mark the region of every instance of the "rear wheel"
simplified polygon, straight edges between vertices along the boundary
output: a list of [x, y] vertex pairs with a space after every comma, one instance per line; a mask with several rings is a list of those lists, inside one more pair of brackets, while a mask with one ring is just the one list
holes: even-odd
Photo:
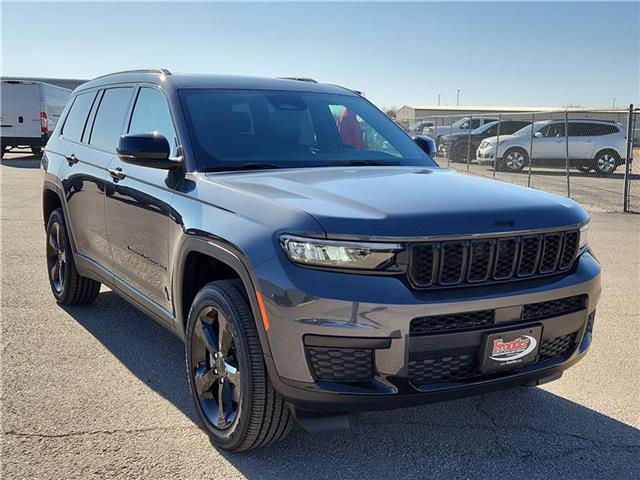
[[206, 431], [215, 445], [230, 451], [244, 451], [267, 445], [285, 438], [293, 424], [292, 415], [283, 399], [274, 391], [267, 373], [254, 319], [244, 294], [244, 289], [239, 281], [226, 280], [213, 282], [204, 286], [194, 300], [188, 317], [185, 348], [188, 383], [197, 413]]
[[47, 237], [46, 256], [50, 285], [57, 303], [65, 305], [87, 303], [93, 301], [98, 295], [101, 283], [80, 275], [77, 271], [71, 250], [62, 209], [58, 208], [51, 213], [47, 226], [46, 233]]
[[607, 176], [613, 174], [620, 162], [620, 158], [618, 154], [614, 151], [610, 150], [605, 150], [596, 154], [594, 165], [596, 173], [600, 175], [605, 175]]
[[454, 146], [452, 153], [452, 161], [455, 163], [466, 163], [467, 151], [467, 147], [463, 145], [459, 145], [455, 147]]

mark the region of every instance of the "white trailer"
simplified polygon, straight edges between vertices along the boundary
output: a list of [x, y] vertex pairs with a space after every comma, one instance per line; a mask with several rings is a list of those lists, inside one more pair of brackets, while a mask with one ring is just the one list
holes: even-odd
[[21, 147], [29, 147], [34, 154], [39, 154], [44, 146], [59, 119], [63, 109], [71, 94], [71, 90], [41, 82], [17, 80], [2, 80], [1, 89], [1, 108], [0, 127], [1, 149], [2, 155], [12, 148]]

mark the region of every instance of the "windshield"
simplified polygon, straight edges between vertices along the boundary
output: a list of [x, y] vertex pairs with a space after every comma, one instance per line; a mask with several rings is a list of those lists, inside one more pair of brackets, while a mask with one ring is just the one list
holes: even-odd
[[498, 121], [494, 121], [486, 124], [477, 128], [470, 133], [475, 134], [481, 134], [498, 124]]
[[469, 118], [467, 117], [463, 117], [465, 118], [462, 118], [452, 124], [452, 128], [461, 128], [463, 124], [468, 122], [469, 120]]
[[294, 168], [345, 165], [378, 165], [437, 166], [396, 124], [367, 101], [358, 96], [300, 92], [251, 90], [184, 89], [179, 92], [195, 153], [198, 170], [208, 171], [241, 168]]

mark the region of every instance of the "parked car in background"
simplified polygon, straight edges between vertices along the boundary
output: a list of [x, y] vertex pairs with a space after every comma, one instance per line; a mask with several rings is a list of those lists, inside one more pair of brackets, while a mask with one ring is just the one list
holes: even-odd
[[433, 121], [418, 121], [408, 127], [407, 131], [411, 136], [420, 135], [426, 134], [427, 129], [434, 127]]
[[439, 138], [438, 145], [438, 155], [442, 157], [449, 158], [454, 162], [465, 162], [469, 154], [471, 160], [475, 159], [476, 151], [483, 139], [495, 136], [499, 133], [501, 135], [510, 135], [532, 123], [528, 121], [518, 120], [505, 120], [487, 123], [470, 132], [443, 135]]
[[[611, 175], [619, 165], [624, 164], [626, 152], [626, 138], [624, 126], [618, 123], [602, 120], [572, 120], [568, 122], [569, 133], [568, 142], [565, 136], [565, 120], [557, 119], [537, 122], [520, 130], [509, 136], [491, 137], [482, 141], [477, 149], [476, 158], [480, 164], [495, 164], [495, 168], [512, 172], [518, 172], [528, 165], [531, 154], [531, 143], [533, 147], [533, 156], [536, 166], [565, 166], [567, 142], [569, 155], [570, 165], [585, 173], [592, 171], [602, 175]], [[530, 138], [533, 128], [533, 139]]]
[[64, 88], [40, 82], [16, 80], [2, 80], [1, 91], [1, 116], [0, 120], [1, 154], [12, 148], [19, 147], [29, 147], [34, 154], [40, 154], [49, 137], [50, 132], [54, 130], [61, 113], [71, 94], [71, 90]]
[[486, 124], [497, 121], [499, 118], [479, 117], [474, 118], [472, 117], [464, 117], [449, 125], [440, 125], [428, 127], [423, 131], [424, 135], [430, 136], [432, 138], [437, 142], [442, 135], [460, 133], [469, 131], [469, 129], [474, 130]]

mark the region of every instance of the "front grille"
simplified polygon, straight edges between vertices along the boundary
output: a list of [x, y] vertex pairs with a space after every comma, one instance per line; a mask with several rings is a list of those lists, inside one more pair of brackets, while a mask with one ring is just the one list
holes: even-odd
[[411, 256], [409, 270], [409, 280], [415, 288], [443, 287], [473, 284], [492, 283], [521, 278], [558, 273], [570, 269], [577, 255], [579, 243], [579, 230], [489, 239], [445, 241], [415, 244], [410, 247]]
[[328, 347], [317, 347], [306, 347], [308, 358], [314, 378], [318, 381], [347, 382], [367, 382], [371, 380], [373, 373], [373, 350], [369, 349], [340, 348]]
[[[481, 310], [477, 311], [418, 317], [412, 319], [410, 323], [410, 335], [415, 336], [444, 333], [468, 329], [481, 329], [495, 326], [495, 310]], [[578, 295], [550, 301], [524, 305], [520, 318], [514, 319], [511, 323], [535, 321], [557, 316], [565, 315], [586, 309], [588, 295]]]
[[[440, 356], [421, 359], [409, 359], [409, 380], [416, 385], [425, 385], [431, 383], [459, 381], [483, 376], [480, 368], [479, 349], [458, 354], [444, 354]], [[571, 354], [575, 348], [576, 333], [570, 334], [542, 341], [539, 352], [538, 362], [564, 357]]]
[[549, 359], [566, 355], [572, 352], [575, 346], [575, 340], [576, 334], [572, 333], [564, 336], [558, 337], [552, 339], [544, 340], [541, 344], [539, 352], [539, 361], [543, 361]]
[[484, 310], [480, 311], [453, 314], [419, 317], [413, 319], [410, 324], [410, 335], [422, 335], [439, 332], [444, 332], [489, 326], [494, 324], [495, 318], [495, 310]]
[[531, 304], [528, 304], [523, 307], [522, 316], [522, 320], [534, 320], [547, 318], [555, 316], [564, 315], [585, 309], [587, 302], [587, 295], [576, 295], [578, 296], [567, 297], [560, 299], [550, 301]]

